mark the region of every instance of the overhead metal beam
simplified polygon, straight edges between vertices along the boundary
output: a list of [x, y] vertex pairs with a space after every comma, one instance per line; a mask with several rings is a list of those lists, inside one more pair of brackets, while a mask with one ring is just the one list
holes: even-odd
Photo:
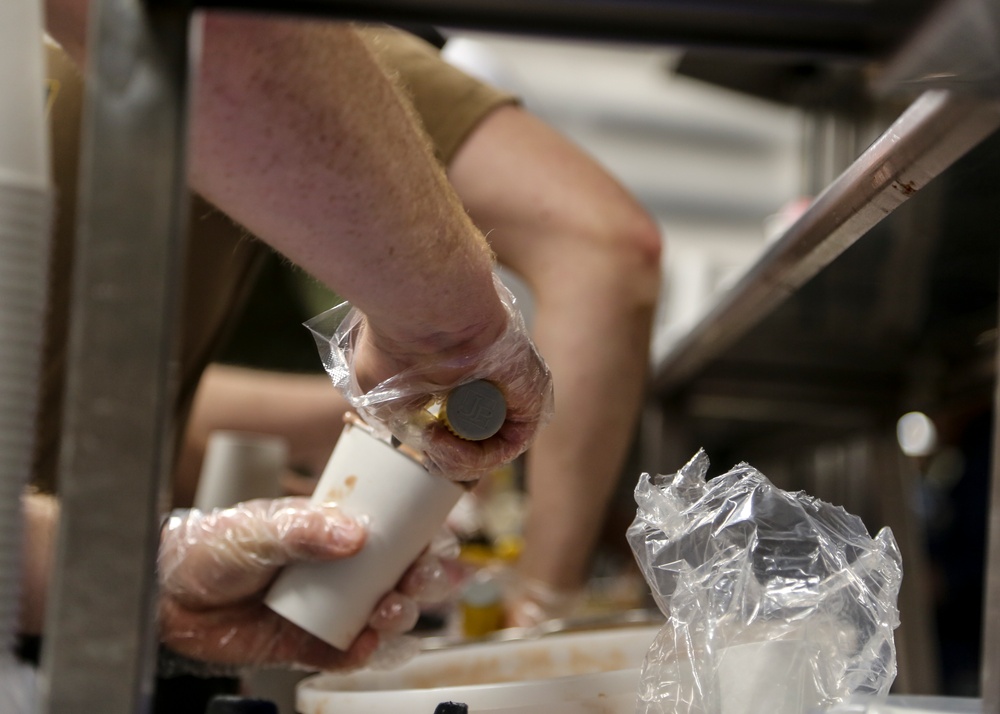
[[933, 2], [886, 0], [875, 2], [854, 2], [842, 0], [707, 0], [698, 3], [673, 0], [396, 0], [204, 0], [198, 4], [206, 8], [222, 8], [291, 13], [397, 23], [409, 23], [578, 38], [734, 50], [812, 58], [866, 60], [887, 55]]

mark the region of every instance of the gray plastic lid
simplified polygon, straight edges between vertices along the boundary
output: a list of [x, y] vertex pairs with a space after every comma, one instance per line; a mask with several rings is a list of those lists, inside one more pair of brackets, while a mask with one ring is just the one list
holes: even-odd
[[209, 704], [205, 714], [280, 714], [277, 706], [271, 701], [247, 698], [231, 695], [220, 695], [213, 698]]
[[444, 407], [443, 415], [448, 428], [460, 438], [476, 441], [486, 439], [497, 433], [506, 419], [506, 401], [500, 389], [487, 380], [477, 380], [458, 386], [449, 392]]

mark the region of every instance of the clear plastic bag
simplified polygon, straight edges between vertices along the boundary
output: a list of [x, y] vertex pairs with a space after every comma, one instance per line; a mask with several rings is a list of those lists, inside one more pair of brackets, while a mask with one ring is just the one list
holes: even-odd
[[[527, 449], [539, 427], [548, 421], [553, 411], [551, 373], [530, 338], [513, 294], [495, 277], [494, 286], [507, 315], [507, 327], [492, 344], [476, 352], [436, 359], [408, 368], [367, 390], [361, 389], [356, 372], [358, 344], [367, 319], [358, 309], [344, 303], [313, 318], [305, 323], [314, 336], [326, 370], [334, 384], [380, 439], [387, 440], [392, 437], [421, 453], [429, 470], [460, 480], [472, 480], [486, 475], [517, 457]], [[498, 433], [486, 440], [470, 442], [451, 435], [445, 428], [426, 418], [428, 404], [443, 398], [456, 386], [479, 379], [491, 382], [503, 393], [506, 403], [506, 418]], [[451, 373], [452, 381], [440, 382], [441, 373]]]
[[636, 712], [644, 714], [804, 714], [859, 695], [886, 696], [896, 673], [893, 631], [898, 625], [897, 597], [902, 575], [900, 554], [890, 530], [884, 528], [872, 539], [859, 517], [803, 493], [779, 490], [754, 468], [742, 463], [724, 475], [705, 481], [710, 461], [702, 450], [675, 475], [653, 477], [643, 473], [636, 488], [637, 515], [628, 532], [629, 542], [660, 609], [668, 617], [642, 664]]

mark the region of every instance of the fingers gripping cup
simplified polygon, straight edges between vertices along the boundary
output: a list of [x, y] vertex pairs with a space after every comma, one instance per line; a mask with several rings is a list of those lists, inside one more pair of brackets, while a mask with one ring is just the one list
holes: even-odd
[[351, 414], [312, 496], [313, 504], [336, 503], [347, 515], [368, 517], [368, 535], [362, 550], [352, 557], [333, 562], [296, 564], [285, 569], [272, 586], [265, 600], [269, 608], [338, 649], [346, 649], [363, 629], [379, 600], [391, 590], [405, 571], [432, 539], [465, 489], [446, 478], [430, 474], [414, 456], [375, 437], [361, 420]]
[[[365, 516], [369, 519], [367, 540], [358, 555], [336, 562], [296, 564], [285, 569], [269, 590], [265, 603], [275, 612], [339, 649], [346, 649], [363, 629], [379, 600], [394, 587], [405, 571], [431, 541], [465, 490], [449, 479], [427, 472], [420, 455], [404, 446], [396, 447], [376, 437], [371, 428], [355, 415], [349, 414], [343, 431], [312, 496], [313, 504], [336, 503], [348, 516]], [[506, 406], [502, 393], [490, 383], [479, 381], [453, 389], [443, 403], [440, 417], [457, 436], [472, 440], [490, 438], [503, 424]]]

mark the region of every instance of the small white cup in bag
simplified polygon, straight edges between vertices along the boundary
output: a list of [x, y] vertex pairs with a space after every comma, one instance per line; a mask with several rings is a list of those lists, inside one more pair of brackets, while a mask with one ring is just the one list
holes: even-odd
[[817, 672], [823, 669], [816, 664], [822, 662], [820, 647], [815, 643], [805, 640], [772, 640], [731, 646], [723, 650], [718, 669], [721, 714], [804, 714], [826, 703], [820, 685], [816, 680]]

